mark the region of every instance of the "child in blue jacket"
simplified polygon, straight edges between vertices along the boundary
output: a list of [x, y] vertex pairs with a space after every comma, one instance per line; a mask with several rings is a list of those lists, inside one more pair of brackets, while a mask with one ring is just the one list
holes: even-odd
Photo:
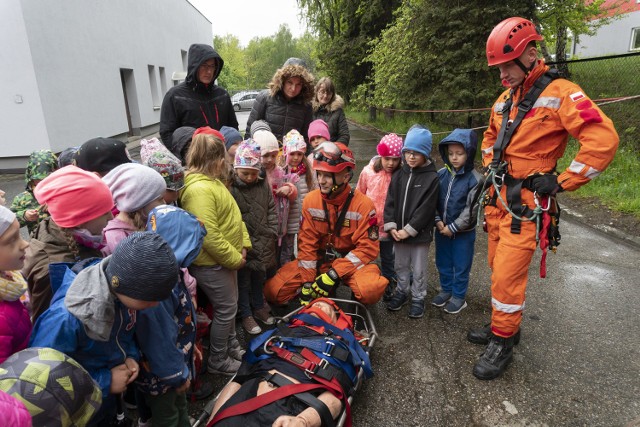
[[435, 237], [436, 251], [436, 264], [440, 277], [441, 291], [432, 301], [433, 306], [443, 307], [446, 313], [456, 314], [467, 306], [465, 299], [474, 252], [474, 246], [476, 235], [475, 228], [478, 209], [478, 200], [484, 181], [482, 175], [474, 169], [474, 162], [477, 146], [477, 135], [472, 129], [456, 129], [439, 143], [439, 151], [445, 164], [438, 172], [440, 188], [436, 221], [437, 232]]
[[50, 347], [69, 355], [84, 367], [101, 388], [103, 401], [100, 409], [87, 426], [107, 425], [115, 417], [116, 396], [125, 391], [128, 385], [135, 380], [139, 372], [139, 351], [134, 339], [138, 311], [155, 306], [169, 297], [178, 280], [178, 265], [172, 250], [158, 234], [140, 231], [125, 238], [108, 258], [84, 260], [75, 264], [59, 263], [50, 265], [50, 278], [54, 294], [51, 305], [38, 319], [33, 329], [30, 347]]
[[[138, 313], [138, 322], [136, 330], [136, 339], [142, 353], [139, 376], [136, 382], [137, 392], [136, 400], [143, 398], [150, 409], [153, 426], [190, 427], [186, 393], [194, 376], [194, 352], [196, 335], [195, 310], [189, 292], [182, 278], [173, 289], [171, 295], [157, 306]], [[194, 215], [174, 206], [162, 205], [151, 210], [148, 218], [147, 230], [159, 234], [169, 245], [174, 252], [178, 265], [182, 268], [188, 267], [198, 255], [201, 249], [206, 230]]]

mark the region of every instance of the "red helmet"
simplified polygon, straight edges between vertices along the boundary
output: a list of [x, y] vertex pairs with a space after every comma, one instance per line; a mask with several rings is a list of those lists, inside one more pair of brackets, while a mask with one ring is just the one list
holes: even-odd
[[335, 142], [322, 142], [314, 151], [313, 156], [313, 168], [317, 171], [322, 171], [336, 173], [341, 171], [348, 167], [355, 170], [355, 158], [352, 151], [345, 145], [343, 143]]
[[543, 38], [537, 31], [534, 24], [530, 21], [526, 19], [518, 17], [511, 17], [499, 23], [492, 31], [487, 41], [486, 48], [487, 61], [489, 66], [499, 65], [516, 59], [523, 53], [526, 47], [530, 42], [543, 40]]

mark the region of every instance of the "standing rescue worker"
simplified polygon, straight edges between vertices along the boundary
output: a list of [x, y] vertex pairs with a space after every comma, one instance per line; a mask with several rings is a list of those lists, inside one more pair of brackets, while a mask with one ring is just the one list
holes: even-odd
[[265, 286], [265, 294], [268, 301], [280, 304], [288, 303], [300, 293], [301, 304], [308, 304], [313, 298], [329, 296], [340, 281], [350, 287], [356, 299], [365, 305], [379, 301], [389, 281], [381, 275], [378, 266], [373, 263], [379, 253], [378, 228], [374, 204], [369, 198], [358, 190], [352, 189], [349, 183], [356, 165], [353, 152], [342, 143], [324, 142], [315, 149], [313, 167], [317, 174], [319, 188], [308, 193], [303, 202], [301, 223], [298, 240], [298, 258], [282, 266], [274, 277], [268, 280]]
[[[553, 203], [556, 192], [575, 190], [600, 174], [613, 159], [619, 140], [611, 120], [591, 101], [579, 86], [556, 75], [538, 56], [536, 41], [544, 40], [530, 20], [513, 17], [500, 22], [490, 34], [486, 47], [488, 65], [498, 67], [502, 81], [509, 89], [502, 93], [493, 106], [489, 126], [482, 141], [483, 165], [488, 168], [488, 182], [490, 186], [486, 199], [485, 217], [488, 234], [488, 259], [492, 274], [491, 280], [492, 310], [491, 326], [469, 330], [468, 338], [471, 342], [488, 345], [473, 369], [473, 373], [478, 379], [488, 380], [496, 378], [504, 372], [512, 358], [514, 344], [520, 340], [519, 329], [524, 306], [528, 270], [536, 245], [536, 215], [540, 213], [539, 204], [543, 207]], [[580, 143], [580, 149], [568, 168], [558, 175], [556, 171], [557, 161], [564, 153], [569, 135]]]

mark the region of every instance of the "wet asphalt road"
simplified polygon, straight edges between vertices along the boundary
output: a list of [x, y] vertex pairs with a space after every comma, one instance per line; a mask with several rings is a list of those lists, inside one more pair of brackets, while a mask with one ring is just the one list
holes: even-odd
[[[477, 380], [471, 373], [474, 362], [483, 349], [466, 341], [466, 329], [488, 323], [490, 316], [490, 273], [486, 261], [486, 235], [479, 230], [471, 282], [467, 296], [468, 308], [457, 315], [448, 315], [438, 308], [429, 305], [424, 318], [416, 320], [407, 318], [407, 305], [399, 312], [390, 313], [380, 302], [370, 308], [380, 336], [372, 353], [375, 376], [364, 384], [353, 404], [354, 426], [545, 426], [640, 426], [640, 249], [611, 238], [565, 215], [561, 224], [562, 241], [557, 254], [550, 253], [547, 259], [548, 279], [538, 278], [540, 252], [536, 252], [531, 268], [520, 343], [515, 349], [513, 362], [503, 377], [487, 382]], [[353, 126], [351, 147], [356, 154], [359, 170], [373, 156], [379, 136]], [[0, 188], [7, 190], [8, 201], [23, 188], [20, 176], [4, 176], [0, 181]], [[428, 301], [437, 294], [437, 279], [431, 247]], [[225, 380], [207, 375], [203, 378], [220, 387]]]

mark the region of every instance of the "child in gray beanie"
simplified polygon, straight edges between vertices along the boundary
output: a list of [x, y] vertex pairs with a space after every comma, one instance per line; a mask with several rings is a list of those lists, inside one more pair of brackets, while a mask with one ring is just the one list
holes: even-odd
[[172, 249], [159, 234], [148, 232], [137, 232], [122, 240], [111, 256], [103, 259], [85, 260], [75, 264], [59, 263], [51, 264], [51, 286], [55, 291], [50, 308], [42, 314], [34, 326], [30, 346], [54, 348], [70, 356], [83, 366], [100, 386], [103, 397], [102, 407], [88, 425], [107, 425], [115, 414], [116, 396], [124, 391], [137, 378], [139, 371], [138, 361], [140, 352], [134, 338], [136, 329], [136, 311], [153, 307], [169, 297], [179, 280], [179, 266]]
[[103, 230], [103, 241], [105, 245], [102, 251], [104, 256], [110, 255], [118, 243], [133, 232], [144, 230], [149, 212], [157, 206], [164, 204], [163, 197], [167, 189], [166, 182], [160, 173], [150, 167], [134, 163], [127, 163], [117, 167], [102, 178], [112, 193], [116, 209], [120, 211], [107, 225]]

